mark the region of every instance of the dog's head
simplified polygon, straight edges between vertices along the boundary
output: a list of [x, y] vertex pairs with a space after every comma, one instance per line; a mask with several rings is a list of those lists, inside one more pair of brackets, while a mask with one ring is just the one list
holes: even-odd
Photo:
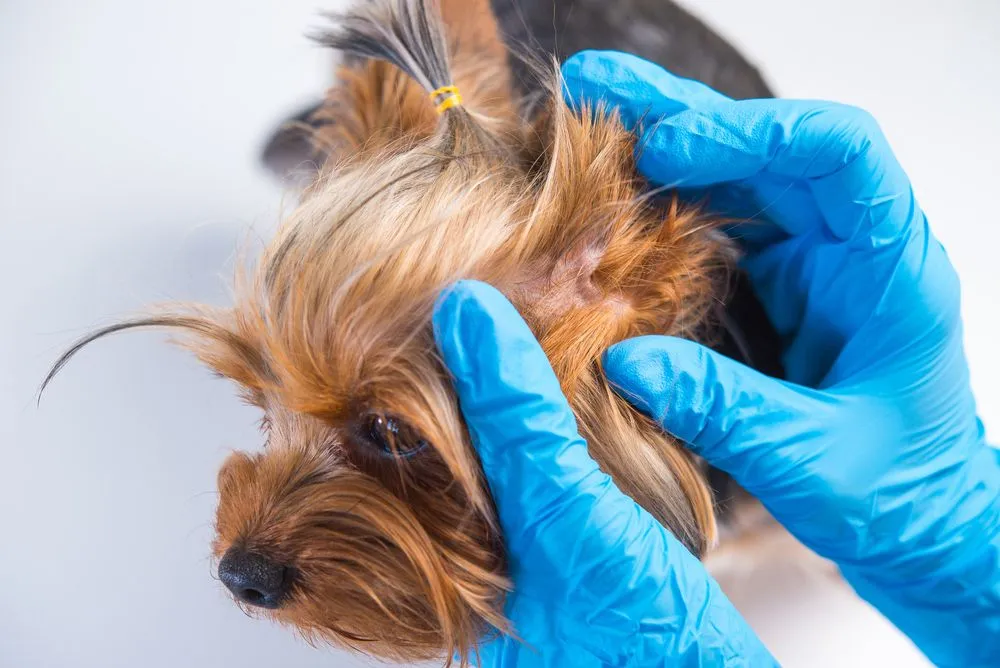
[[[651, 333], [697, 334], [716, 295], [723, 251], [698, 213], [649, 198], [634, 169], [634, 139], [611, 114], [591, 109], [577, 116], [564, 106], [554, 73], [547, 106], [524, 121], [510, 87], [506, 57], [485, 1], [378, 0], [339, 20], [324, 42], [363, 59], [347, 63], [323, 106], [308, 116], [310, 147], [323, 164], [259, 261], [237, 278], [235, 306], [218, 310], [184, 308], [98, 331], [70, 350], [55, 370], [83, 345], [107, 333], [136, 326], [165, 326], [183, 331], [186, 343], [214, 372], [238, 382], [247, 400], [262, 409], [266, 446], [256, 454], [233, 453], [220, 470], [215, 549], [221, 579], [239, 602], [298, 629], [308, 638], [329, 641], [389, 659], [415, 660], [458, 655], [464, 660], [488, 628], [506, 629], [502, 611], [506, 582], [503, 547], [491, 499], [430, 328], [436, 296], [459, 278], [475, 278], [495, 284], [517, 305], [547, 352], [597, 460], [621, 486], [699, 554], [714, 536], [711, 499], [698, 471], [684, 452], [614, 394], [599, 369], [605, 347], [628, 336]], [[431, 90], [456, 83], [464, 103], [437, 114]]]

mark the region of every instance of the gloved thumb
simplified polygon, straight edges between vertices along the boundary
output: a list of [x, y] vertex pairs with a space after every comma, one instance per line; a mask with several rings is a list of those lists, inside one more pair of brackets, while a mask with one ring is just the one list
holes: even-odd
[[787, 448], [806, 444], [810, 434], [818, 433], [818, 423], [833, 410], [832, 401], [822, 393], [769, 377], [694, 342], [671, 337], [647, 336], [628, 340], [615, 345], [606, 352], [603, 363], [606, 376], [618, 393], [656, 421], [669, 433], [688, 444], [692, 450], [716, 467], [727, 472], [748, 489], [769, 485], [784, 471], [794, 467], [799, 456], [807, 456], [807, 448]]
[[[544, 352], [512, 304], [497, 290], [484, 283], [463, 280], [442, 294], [436, 305], [433, 318], [434, 333], [442, 358], [450, 372], [473, 443], [479, 454], [512, 553], [530, 546], [534, 549], [565, 551], [566, 545], [559, 532], [535, 532], [535, 524], [545, 518], [558, 517], [561, 524], [581, 529], [595, 524], [622, 523], [629, 526], [616, 535], [622, 536], [646, 526], [629, 520], [641, 512], [632, 500], [620, 493], [588, 453], [586, 442], [579, 436], [575, 418]], [[566, 554], [546, 556], [546, 562], [564, 565]], [[603, 545], [589, 545], [580, 554], [601, 550]], [[598, 544], [604, 535], [595, 533]], [[575, 539], [586, 544], [587, 537]]]
[[[479, 663], [511, 664], [523, 656], [529, 665], [578, 665], [559, 658], [588, 656], [587, 665], [620, 665], [642, 663], [661, 665], [668, 656], [678, 665], [731, 664], [775, 665], [769, 654], [700, 563], [667, 529], [620, 490], [588, 454], [587, 445], [578, 433], [575, 418], [543, 350], [512, 304], [497, 290], [482, 282], [462, 281], [443, 293], [434, 307], [434, 334], [443, 361], [451, 374], [460, 405], [495, 500], [515, 589], [507, 602], [508, 617], [518, 623], [517, 633], [525, 643], [488, 644]], [[572, 642], [572, 652], [563, 654], [564, 640]]]

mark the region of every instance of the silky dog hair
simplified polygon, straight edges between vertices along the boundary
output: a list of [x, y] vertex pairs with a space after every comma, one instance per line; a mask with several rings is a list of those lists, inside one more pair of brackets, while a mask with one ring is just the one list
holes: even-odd
[[[516, 634], [502, 615], [507, 581], [503, 542], [493, 504], [447, 373], [436, 351], [430, 322], [436, 298], [460, 279], [477, 279], [495, 285], [515, 304], [542, 345], [569, 400], [592, 455], [615, 482], [699, 556], [716, 540], [712, 498], [699, 466], [684, 449], [616, 394], [601, 370], [602, 351], [625, 338], [656, 333], [701, 339], [712, 331], [710, 314], [724, 287], [729, 249], [712, 230], [717, 222], [671, 198], [651, 193], [635, 168], [636, 140], [613, 112], [599, 106], [570, 109], [554, 64], [544, 71], [546, 99], [528, 106], [512, 85], [507, 52], [485, 0], [374, 0], [334, 19], [319, 41], [348, 55], [310, 131], [323, 164], [257, 262], [238, 272], [232, 308], [180, 305], [95, 332], [66, 352], [49, 377], [84, 345], [113, 331], [150, 326], [170, 328], [213, 372], [237, 382], [245, 399], [262, 410], [266, 446], [258, 454], [233, 453], [221, 468], [214, 554], [218, 559], [235, 548], [282, 565], [293, 583], [280, 605], [261, 612], [296, 629], [310, 641], [334, 643], [388, 660], [471, 660], [478, 640], [493, 629]], [[464, 103], [439, 113], [433, 90], [456, 84]]]

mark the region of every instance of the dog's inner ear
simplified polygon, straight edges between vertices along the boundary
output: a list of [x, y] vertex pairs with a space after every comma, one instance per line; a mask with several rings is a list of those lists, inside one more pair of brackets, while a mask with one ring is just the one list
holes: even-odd
[[[427, 92], [416, 82], [390, 63], [351, 56], [336, 69], [336, 83], [323, 99], [300, 110], [279, 126], [268, 139], [261, 158], [266, 167], [292, 185], [307, 185], [325, 163], [364, 156], [391, 146], [402, 151], [432, 135], [438, 126], [437, 114]], [[465, 106], [478, 115], [480, 123], [489, 129], [514, 131], [519, 128], [519, 118], [513, 96], [507, 53], [488, 0], [438, 0], [442, 18], [448, 29], [450, 67]], [[322, 34], [317, 39], [323, 44], [329, 37]], [[331, 20], [336, 22], [344, 17], [331, 15]]]

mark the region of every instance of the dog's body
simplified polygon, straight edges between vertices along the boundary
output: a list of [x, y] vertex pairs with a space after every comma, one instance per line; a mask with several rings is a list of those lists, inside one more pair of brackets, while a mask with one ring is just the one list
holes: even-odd
[[[613, 392], [599, 366], [605, 348], [629, 336], [658, 333], [717, 341], [739, 353], [765, 351], [758, 365], [775, 367], [773, 338], [743, 285], [728, 328], [712, 316], [729, 291], [732, 248], [714, 229], [715, 220], [671, 198], [654, 199], [634, 169], [635, 140], [611, 112], [598, 108], [575, 114], [562, 102], [558, 80], [522, 64], [512, 69], [503, 39], [550, 55], [587, 46], [637, 51], [740, 97], [769, 94], [756, 72], [690, 16], [665, 2], [602, 3], [498, 2], [501, 24], [482, 0], [374, 0], [342, 18], [322, 40], [350, 56], [327, 98], [277, 135], [266, 155], [277, 168], [315, 164], [298, 208], [288, 217], [254, 269], [239, 277], [233, 309], [184, 308], [101, 330], [76, 346], [56, 366], [98, 336], [134, 326], [172, 326], [189, 334], [188, 344], [212, 370], [239, 383], [246, 399], [264, 411], [268, 447], [259, 455], [234, 454], [221, 470], [216, 545], [221, 577], [240, 602], [259, 607], [306, 634], [390, 659], [414, 660], [459, 655], [464, 661], [488, 627], [504, 629], [504, 554], [492, 504], [429, 329], [433, 301], [458, 278], [490, 281], [514, 302], [544, 346], [595, 458], [620, 486], [702, 556], [716, 539], [714, 502], [701, 464]], [[463, 104], [436, 114], [440, 88], [456, 84]]]

